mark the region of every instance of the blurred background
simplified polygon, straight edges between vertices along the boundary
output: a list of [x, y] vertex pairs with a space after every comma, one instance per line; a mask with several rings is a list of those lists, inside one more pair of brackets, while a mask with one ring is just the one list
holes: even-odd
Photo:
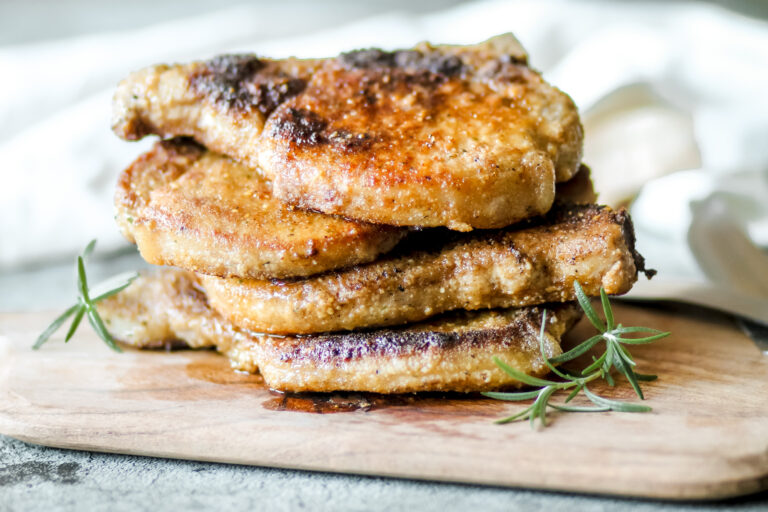
[[71, 259], [91, 238], [99, 239], [97, 275], [143, 266], [135, 251], [118, 234], [112, 218], [112, 196], [117, 173], [152, 143], [148, 140], [128, 144], [110, 133], [110, 97], [117, 82], [129, 72], [151, 64], [205, 58], [221, 52], [246, 51], [274, 57], [318, 57], [360, 47], [406, 48], [419, 41], [470, 44], [503, 32], [513, 31], [530, 53], [532, 65], [549, 81], [571, 95], [579, 106], [585, 128], [585, 162], [590, 165], [602, 203], [631, 205], [641, 251], [660, 273], [658, 279], [715, 283], [768, 299], [768, 291], [747, 280], [740, 284], [722, 263], [755, 249], [739, 267], [768, 276], [765, 249], [768, 241], [768, 1], [668, 1], [491, 0], [468, 2], [453, 0], [391, 0], [384, 2], [287, 0], [244, 2], [235, 0], [203, 1], [0, 0], [0, 174], [0, 310], [41, 309], [64, 304], [73, 293]]

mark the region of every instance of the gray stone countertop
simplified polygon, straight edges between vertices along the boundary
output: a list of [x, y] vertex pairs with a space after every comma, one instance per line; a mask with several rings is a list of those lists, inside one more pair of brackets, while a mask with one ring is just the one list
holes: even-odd
[[[723, 510], [768, 511], [768, 493], [719, 503], [681, 503], [589, 496], [519, 489], [511, 489], [298, 471], [62, 450], [31, 445], [0, 435], [0, 511], [33, 510], [107, 510], [111, 511], [172, 509], [177, 510], [218, 509], [309, 510], [461, 510], [634, 511], [654, 512], [688, 510], [719, 511]], [[0, 312], [64, 308], [75, 296], [73, 264], [55, 264], [0, 274]], [[134, 251], [89, 262], [89, 274], [93, 282], [118, 272], [146, 266]]]

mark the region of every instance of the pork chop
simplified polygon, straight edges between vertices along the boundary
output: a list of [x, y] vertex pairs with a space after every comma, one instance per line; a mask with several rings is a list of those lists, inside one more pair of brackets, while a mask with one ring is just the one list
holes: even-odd
[[[527, 375], [542, 376], [549, 372], [542, 359], [539, 337], [543, 307], [473, 312], [456, 312], [429, 321], [400, 328], [340, 334], [293, 337], [277, 337], [249, 332], [235, 326], [209, 307], [192, 274], [176, 269], [163, 269], [141, 277], [121, 293], [98, 304], [99, 311], [115, 337], [124, 343], [143, 348], [181, 347], [216, 348], [229, 357], [234, 369], [261, 373], [268, 387], [283, 391], [362, 391], [382, 393], [398, 393], [424, 391], [482, 391], [521, 386], [493, 364], [492, 357], [498, 357]], [[547, 322], [543, 342], [544, 352], [550, 359], [561, 352], [559, 342], [562, 336], [579, 318], [577, 308], [570, 304], [547, 305]]]
[[627, 212], [593, 205], [556, 208], [542, 219], [497, 231], [466, 234], [436, 230], [418, 233], [406, 240], [392, 253], [371, 263], [307, 278], [291, 280], [246, 280], [199, 276], [212, 307], [236, 324], [253, 331], [281, 334], [329, 332], [416, 322], [447, 311], [515, 307], [574, 300], [573, 282], [578, 280], [588, 295], [597, 296], [601, 285], [610, 295], [628, 292], [644, 267], [643, 258], [634, 250], [634, 232]]
[[370, 224], [288, 207], [272, 196], [270, 183], [260, 174], [225, 157], [210, 152], [188, 139], [173, 139], [158, 143], [123, 172], [119, 178], [116, 196], [116, 220], [125, 236], [136, 243], [144, 259], [152, 264], [177, 266], [194, 271], [226, 277], [261, 278], [304, 276], [374, 260], [379, 254], [389, 251], [408, 232], [404, 229]]
[[135, 140], [149, 133], [191, 136], [209, 148], [228, 155], [255, 169], [260, 167], [273, 182], [275, 197], [299, 207], [376, 223], [403, 226], [445, 226], [457, 230], [501, 227], [547, 212], [554, 201], [556, 181], [568, 181], [578, 170], [582, 148], [582, 130], [573, 100], [547, 83], [528, 66], [526, 53], [512, 35], [503, 35], [474, 46], [432, 46], [424, 43], [413, 49], [395, 51], [363, 50], [320, 61], [273, 61], [251, 56], [223, 56], [210, 61], [174, 66], [157, 66], [137, 72], [122, 82], [115, 97], [113, 129], [122, 137]]
[[[126, 237], [136, 243], [145, 260], [153, 264], [176, 266], [201, 273], [223, 277], [258, 278], [282, 278], [311, 275], [338, 268], [369, 262], [389, 250], [408, 233], [406, 229], [345, 220], [339, 217], [304, 211], [286, 205], [271, 196], [271, 184], [258, 173], [221, 155], [206, 150], [189, 139], [177, 138], [160, 142], [139, 158], [120, 175], [115, 199], [117, 223]], [[588, 168], [582, 165], [582, 170], [568, 182], [557, 184], [557, 199], [587, 204], [595, 199]]]

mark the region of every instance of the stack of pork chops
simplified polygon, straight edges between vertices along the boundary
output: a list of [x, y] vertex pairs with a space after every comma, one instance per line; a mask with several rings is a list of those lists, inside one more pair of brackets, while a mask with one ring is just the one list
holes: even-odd
[[[261, 373], [269, 387], [287, 391], [480, 391], [518, 385], [491, 360], [495, 356], [531, 376], [548, 372], [542, 357], [560, 354], [560, 338], [580, 317], [574, 301], [574, 280], [590, 295], [626, 293], [645, 266], [635, 250], [631, 222], [625, 211], [596, 205], [588, 169], [581, 164], [582, 130], [574, 102], [528, 66], [526, 53], [512, 35], [503, 35], [474, 46], [422, 46], [400, 51], [360, 50], [321, 60], [271, 60], [251, 55], [228, 55], [190, 64], [154, 66], [134, 73], [121, 83], [114, 99], [114, 132], [129, 141], [156, 134], [162, 139], [121, 174], [116, 195], [117, 223], [149, 263], [171, 266], [143, 276], [125, 291], [99, 305], [115, 337], [140, 348], [165, 346], [214, 347], [230, 358], [234, 368]], [[543, 340], [539, 339], [543, 310], [547, 311]]]

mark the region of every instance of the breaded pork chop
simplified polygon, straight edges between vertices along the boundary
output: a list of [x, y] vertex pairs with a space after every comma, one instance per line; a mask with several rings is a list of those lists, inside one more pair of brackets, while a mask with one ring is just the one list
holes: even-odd
[[253, 278], [304, 276], [374, 260], [378, 255], [391, 249], [406, 233], [405, 229], [351, 221], [338, 217], [288, 207], [272, 196], [270, 183], [258, 173], [223, 156], [210, 152], [188, 139], [173, 139], [158, 143], [123, 172], [119, 178], [116, 196], [117, 222], [125, 236], [136, 243], [144, 259], [153, 264], [172, 265], [207, 274]]
[[236, 324], [253, 331], [283, 334], [330, 332], [419, 321], [446, 311], [525, 306], [574, 300], [573, 281], [578, 280], [588, 295], [597, 296], [601, 285], [610, 295], [628, 292], [644, 265], [642, 258], [634, 249], [634, 235], [630, 219], [624, 210], [614, 211], [606, 207], [586, 206], [557, 207], [546, 218], [524, 225], [496, 231], [460, 235], [444, 231], [423, 232], [405, 241], [393, 253], [371, 263], [303, 279], [289, 280], [242, 280], [199, 276], [212, 307]]
[[[115, 201], [117, 223], [127, 238], [136, 243], [144, 258], [152, 264], [171, 265], [206, 274], [224, 277], [259, 278], [283, 278], [310, 275], [367, 262], [388, 251], [407, 234], [407, 229], [350, 221], [338, 217], [296, 209], [272, 198], [270, 184], [260, 174], [228, 158], [206, 150], [189, 139], [177, 138], [159, 142], [124, 171], [119, 178]], [[585, 203], [595, 201], [588, 168], [582, 165], [582, 169], [572, 180], [557, 185], [557, 200]]]
[[[209, 307], [192, 274], [176, 269], [162, 269], [140, 278], [124, 291], [98, 304], [99, 311], [117, 339], [136, 347], [159, 348], [168, 346], [201, 348], [215, 347], [230, 358], [233, 368], [253, 372], [260, 371], [268, 387], [284, 391], [365, 391], [383, 393], [397, 393], [423, 391], [484, 391], [520, 385], [497, 367], [491, 359], [496, 356], [529, 375], [542, 376], [548, 372], [542, 358], [538, 336], [542, 319], [542, 307], [474, 312], [458, 312], [407, 327], [341, 334], [294, 337], [276, 337], [248, 332], [233, 325]], [[544, 341], [544, 353], [550, 358], [560, 353], [560, 337], [580, 318], [577, 309], [571, 304], [548, 305]]]
[[547, 211], [553, 202], [556, 181], [567, 181], [578, 169], [581, 154], [582, 132], [576, 108], [568, 96], [547, 84], [527, 66], [525, 52], [508, 36], [471, 47], [447, 47], [422, 45], [413, 50], [389, 52], [370, 50], [352, 52], [326, 62], [313, 75], [304, 91], [281, 104], [266, 121], [258, 163], [274, 179], [276, 194], [292, 204], [378, 223], [414, 226], [443, 226], [464, 231], [474, 228], [499, 228]]
[[582, 147], [582, 130], [576, 108], [568, 96], [542, 80], [540, 75], [528, 67], [526, 54], [512, 35], [503, 35], [474, 46], [432, 46], [424, 43], [413, 49], [390, 52], [364, 49], [322, 61], [271, 61], [251, 56], [228, 56], [181, 66], [157, 66], [134, 73], [120, 84], [114, 103], [114, 132], [127, 139], [137, 139], [149, 133], [192, 136], [209, 148], [233, 157], [252, 168], [260, 167], [273, 182], [275, 196], [299, 207], [377, 223], [404, 226], [442, 226], [465, 231], [474, 228], [499, 228], [548, 211], [555, 197], [555, 181], [567, 181], [578, 169]]

